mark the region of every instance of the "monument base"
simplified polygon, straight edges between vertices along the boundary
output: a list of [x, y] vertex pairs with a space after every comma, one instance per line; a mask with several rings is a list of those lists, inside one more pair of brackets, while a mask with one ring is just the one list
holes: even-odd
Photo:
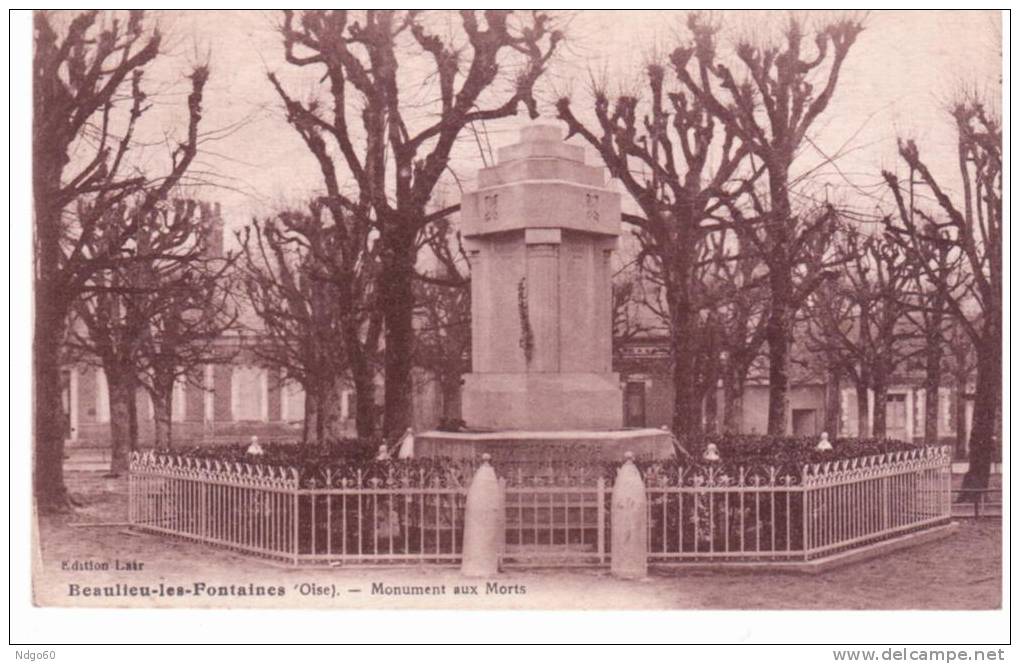
[[457, 432], [430, 431], [415, 435], [415, 456], [431, 458], [442, 457], [457, 459], [480, 459], [482, 454], [489, 454], [494, 461], [518, 462], [558, 460], [597, 461], [623, 461], [625, 453], [632, 451], [637, 459], [669, 459], [674, 454], [671, 433], [658, 429], [645, 428], [598, 431], [521, 431]]
[[515, 429], [557, 431], [569, 429], [586, 430], [611, 430], [621, 428], [623, 408], [621, 391], [617, 373], [537, 373], [474, 373], [465, 375], [462, 402], [463, 419], [473, 428], [488, 430], [508, 430]]

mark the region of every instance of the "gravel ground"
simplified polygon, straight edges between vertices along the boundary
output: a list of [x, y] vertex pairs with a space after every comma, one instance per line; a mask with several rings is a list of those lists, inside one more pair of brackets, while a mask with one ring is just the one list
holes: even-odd
[[[97, 606], [361, 608], [626, 609], [995, 609], [1001, 607], [1001, 526], [998, 520], [963, 521], [954, 536], [817, 575], [693, 571], [673, 568], [637, 582], [614, 579], [604, 569], [551, 569], [513, 570], [499, 574], [495, 587], [459, 576], [457, 569], [419, 566], [330, 569], [293, 569], [269, 564], [199, 544], [131, 532], [117, 524], [126, 518], [126, 481], [105, 479], [98, 473], [73, 473], [67, 478], [73, 494], [86, 504], [74, 514], [41, 518], [34, 546], [34, 589], [38, 606]], [[194, 590], [196, 582], [235, 593], [231, 596], [193, 595], [152, 597], [92, 597], [70, 594], [98, 586], [118, 588], [141, 587]], [[70, 571], [61, 568], [72, 561], [141, 562], [142, 570]], [[403, 586], [433, 587], [441, 596], [407, 596], [373, 593], [373, 583], [391, 589]], [[238, 597], [250, 585], [283, 590], [283, 596]], [[454, 594], [460, 586], [476, 586], [478, 594]]]

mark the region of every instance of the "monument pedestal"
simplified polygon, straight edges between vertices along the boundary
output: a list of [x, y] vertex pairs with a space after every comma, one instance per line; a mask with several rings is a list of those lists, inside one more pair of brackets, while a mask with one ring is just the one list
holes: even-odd
[[619, 428], [621, 423], [621, 392], [616, 374], [574, 373], [484, 373], [465, 375], [462, 406], [465, 421], [472, 427], [500, 430], [507, 429], [542, 430], [553, 431], [571, 429], [606, 429]]

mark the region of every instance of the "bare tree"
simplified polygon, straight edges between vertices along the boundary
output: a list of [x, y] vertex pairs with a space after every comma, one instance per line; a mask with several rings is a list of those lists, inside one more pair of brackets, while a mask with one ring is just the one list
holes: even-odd
[[[156, 58], [163, 38], [158, 29], [146, 27], [142, 12], [131, 12], [126, 19], [99, 20], [98, 12], [90, 11], [71, 16], [64, 31], [57, 26], [62, 21], [43, 11], [35, 14], [35, 48], [33, 64], [33, 164], [35, 303], [33, 358], [35, 377], [35, 433], [34, 490], [39, 507], [44, 510], [64, 508], [69, 502], [63, 479], [64, 434], [58, 414], [61, 410], [60, 354], [72, 305], [88, 287], [91, 277], [122, 259], [122, 249], [138, 223], [171, 191], [190, 166], [197, 152], [203, 93], [209, 70], [202, 65], [191, 71], [191, 90], [187, 100], [188, 119], [186, 133], [171, 152], [168, 170], [160, 177], [133, 169], [127, 157], [138, 122], [150, 106], [142, 86], [143, 68]], [[97, 253], [89, 252], [90, 240], [109, 211], [135, 195], [143, 197], [127, 225]]]
[[378, 265], [376, 250], [370, 241], [368, 224], [343, 213], [337, 226], [323, 203], [317, 201], [310, 204], [307, 211], [285, 211], [274, 218], [250, 223], [239, 236], [242, 245], [245, 292], [260, 322], [252, 352], [265, 364], [279, 369], [284, 380], [297, 381], [306, 391], [305, 441], [313, 434], [316, 441], [341, 437], [340, 391], [348, 379], [355, 387], [355, 419], [359, 436], [370, 437], [375, 433], [375, 367], [382, 327], [382, 316], [376, 304], [374, 287]]
[[[448, 215], [453, 209], [426, 212], [430, 197], [447, 167], [458, 135], [473, 122], [513, 116], [522, 104], [533, 118], [538, 115], [533, 89], [562, 36], [545, 13], [483, 12], [460, 11], [460, 35], [447, 41], [433, 32], [422, 12], [368, 11], [358, 18], [346, 11], [286, 12], [281, 30], [287, 62], [295, 66], [320, 68], [329, 84], [329, 103], [302, 102], [287, 93], [275, 73], [268, 76], [286, 106], [288, 119], [319, 163], [324, 179], [327, 206], [338, 222], [345, 213], [371, 219], [379, 234], [381, 273], [377, 297], [385, 319], [385, 434], [398, 436], [410, 422], [413, 354], [414, 279], [418, 236], [433, 220]], [[422, 80], [438, 85], [438, 93], [423, 101], [418, 92]], [[510, 73], [509, 89], [500, 97], [499, 74]], [[354, 191], [348, 195], [338, 170], [344, 168]], [[348, 114], [358, 107], [361, 127], [352, 124]], [[418, 65], [412, 79], [400, 76], [412, 63]]]
[[460, 419], [458, 408], [462, 375], [470, 371], [470, 355], [471, 333], [470, 266], [458, 233], [454, 232], [448, 217], [432, 222], [420, 239], [428, 248], [428, 254], [433, 260], [433, 268], [419, 272], [415, 286], [417, 328], [416, 333], [415, 361], [417, 366], [426, 370], [438, 383], [442, 397], [444, 419], [451, 421]]
[[[852, 379], [856, 387], [858, 403], [858, 434], [861, 438], [871, 436], [886, 437], [886, 402], [891, 379], [897, 368], [917, 352], [917, 331], [908, 318], [912, 305], [904, 300], [903, 294], [910, 291], [914, 279], [915, 267], [898, 245], [879, 233], [870, 234], [848, 227], [834, 243], [842, 265], [836, 279], [819, 288], [808, 309], [812, 325], [808, 326], [808, 349], [826, 355], [832, 366]], [[869, 389], [874, 393], [873, 417], [868, 417]]]
[[156, 421], [156, 446], [169, 446], [170, 403], [174, 381], [207, 360], [209, 346], [234, 320], [226, 310], [223, 277], [227, 264], [213, 271], [209, 265], [216, 260], [206, 256], [210, 220], [198, 218], [195, 201], [181, 200], [154, 208], [143, 221], [131, 222], [135, 210], [129, 202], [110, 210], [95, 226], [89, 240], [89, 253], [99, 253], [110, 241], [120, 241], [122, 229], [129, 224], [135, 226], [135, 234], [124, 243], [123, 257], [110, 268], [94, 273], [74, 305], [74, 321], [67, 342], [78, 358], [92, 361], [104, 369], [109, 394], [111, 437], [111, 473], [116, 475], [127, 471], [130, 450], [137, 448], [136, 392], [145, 387], [153, 398]]
[[[764, 249], [761, 254], [768, 268], [769, 302], [766, 335], [769, 351], [769, 434], [783, 434], [787, 427], [790, 352], [796, 310], [808, 293], [798, 291], [795, 274], [802, 246], [812, 229], [812, 224], [801, 221], [795, 213], [792, 198], [790, 169], [809, 129], [829, 105], [835, 91], [842, 66], [863, 26], [849, 17], [824, 26], [815, 36], [813, 53], [805, 49], [805, 30], [801, 21], [791, 14], [782, 43], [757, 46], [745, 40], [737, 44], [736, 56], [745, 76], [741, 81], [717, 56], [714, 28], [697, 15], [692, 15], [687, 24], [693, 35], [693, 45], [673, 52], [674, 67], [685, 87], [700, 104], [759, 160], [765, 171], [768, 188], [766, 205], [756, 204], [756, 215], [746, 219], [764, 227]], [[820, 86], [812, 79], [822, 73]]]
[[956, 452], [958, 456], [963, 456], [966, 450], [967, 436], [967, 424], [966, 407], [968, 399], [971, 395], [970, 386], [976, 368], [975, 349], [972, 339], [955, 318], [950, 318], [949, 330], [944, 339], [947, 371], [951, 379], [951, 387], [956, 443]]
[[723, 245], [732, 244], [732, 254], [724, 260], [717, 260], [709, 264], [709, 287], [713, 298], [721, 365], [723, 396], [722, 430], [728, 433], [741, 433], [743, 429], [743, 399], [745, 387], [750, 373], [761, 361], [766, 328], [766, 286], [762, 283], [763, 265], [752, 243], [742, 240], [742, 233], [730, 233], [731, 240], [723, 240]]
[[748, 154], [748, 148], [732, 129], [723, 125], [718, 132], [716, 120], [699, 98], [676, 90], [676, 69], [687, 66], [683, 58], [674, 55], [672, 69], [654, 62], [645, 69], [650, 94], [646, 109], [633, 94], [611, 100], [603, 89], [595, 89], [594, 110], [596, 129], [590, 129], [575, 115], [570, 98], [561, 98], [557, 105], [559, 117], [568, 125], [568, 136], [579, 135], [599, 153], [613, 177], [618, 179], [640, 208], [641, 215], [624, 214], [624, 220], [635, 226], [641, 246], [641, 267], [662, 286], [666, 301], [665, 320], [670, 331], [674, 394], [672, 429], [679, 435], [701, 430], [703, 389], [699, 389], [699, 373], [695, 365], [706, 356], [698, 346], [710, 336], [700, 327], [705, 302], [697, 296], [702, 287], [702, 268], [710, 250], [708, 237], [721, 230], [717, 218], [727, 210], [722, 200], [734, 200], [753, 184], [754, 175], [732, 182]]
[[[661, 331], [656, 319], [662, 320], [656, 312], [660, 308], [649, 302], [648, 282], [636, 264], [632, 262], [618, 270], [612, 277], [612, 333], [614, 354], [618, 352], [620, 347], [635, 339]], [[655, 317], [648, 316], [655, 312]]]
[[[899, 141], [899, 154], [909, 168], [908, 186], [904, 186], [897, 175], [889, 171], [882, 173], [895, 200], [897, 213], [886, 221], [892, 235], [926, 273], [929, 282], [942, 292], [946, 306], [971, 339], [976, 352], [977, 376], [973, 422], [969, 443], [969, 468], [964, 480], [964, 487], [978, 489], [987, 487], [997, 434], [1001, 400], [1002, 323], [1002, 135], [999, 120], [976, 99], [964, 99], [951, 109], [957, 135], [957, 153], [962, 192], [954, 197], [929, 169], [914, 141]], [[933, 245], [944, 245], [951, 256], [960, 255], [972, 280], [962, 294], [953, 292], [954, 282], [943, 280], [930, 260]], [[933, 197], [942, 218], [924, 210], [910, 194], [920, 187]]]
[[[139, 252], [153, 254], [156, 259], [139, 264], [132, 281], [137, 291], [130, 299], [142, 301], [131, 306], [135, 311], [144, 312], [144, 324], [137, 340], [138, 381], [152, 399], [156, 448], [166, 449], [172, 446], [172, 418], [174, 385], [186, 380], [205, 390], [203, 369], [206, 365], [230, 362], [234, 356], [215, 343], [239, 320], [230, 278], [238, 255], [222, 252], [222, 219], [210, 204], [191, 201], [176, 201], [176, 224], [182, 225], [181, 240], [174, 245], [167, 240], [175, 234], [164, 222], [146, 226], [136, 241]], [[160, 214], [155, 218], [166, 220], [166, 215]]]
[[[959, 298], [969, 286], [969, 273], [960, 253], [953, 252], [947, 243], [919, 245], [915, 248], [922, 251], [907, 251], [908, 259], [925, 261], [929, 269], [919, 265], [913, 271], [913, 281], [903, 295], [908, 308], [907, 314], [924, 346], [920, 351], [923, 356], [924, 370], [925, 409], [924, 436], [926, 442], [933, 445], [938, 443], [938, 421], [941, 400], [940, 391], [947, 361], [954, 351], [947, 352], [947, 337], [960, 330], [953, 322], [947, 303], [947, 293]], [[891, 239], [897, 241], [895, 234]]]

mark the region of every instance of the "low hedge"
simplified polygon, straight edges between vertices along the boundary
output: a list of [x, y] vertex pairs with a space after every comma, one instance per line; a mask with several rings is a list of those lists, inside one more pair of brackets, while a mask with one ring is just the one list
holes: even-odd
[[[672, 460], [638, 460], [643, 471], [674, 472], [681, 468], [693, 472], [714, 468], [734, 475], [742, 468], [748, 472], [760, 472], [773, 467], [781, 474], [799, 478], [805, 465], [911, 450], [918, 446], [900, 440], [842, 438], [831, 441], [833, 450], [817, 451], [817, 437], [706, 435], [681, 437], [678, 441], [680, 449]], [[323, 444], [303, 444], [279, 442], [260, 443], [263, 453], [257, 457], [247, 453], [249, 443], [239, 443], [209, 447], [197, 446], [156, 453], [234, 463], [249, 463], [297, 469], [303, 479], [318, 476], [327, 468], [351, 470], [359, 469], [373, 475], [396, 469], [407, 471], [423, 470], [429, 472], [445, 468], [463, 474], [467, 463], [446, 458], [375, 461], [382, 439], [347, 438], [330, 441]], [[527, 464], [529, 473], [555, 480], [580, 476], [612, 478], [619, 465], [617, 461], [595, 461], [564, 459], [550, 462], [495, 464], [500, 475], [508, 477], [520, 476], [520, 468]], [[709, 444], [716, 444], [721, 461], [707, 463], [702, 456]]]
[[[918, 446], [901, 440], [870, 438], [866, 439], [848, 438], [839, 438], [830, 441], [833, 449], [829, 451], [816, 450], [820, 437], [796, 437], [782, 436], [705, 434], [681, 437], [677, 440], [698, 462], [709, 444], [715, 444], [725, 465], [756, 465], [765, 463], [789, 465], [800, 465], [829, 462], [844, 459], [871, 456], [914, 449]], [[685, 461], [683, 454], [678, 454], [678, 461]]]

